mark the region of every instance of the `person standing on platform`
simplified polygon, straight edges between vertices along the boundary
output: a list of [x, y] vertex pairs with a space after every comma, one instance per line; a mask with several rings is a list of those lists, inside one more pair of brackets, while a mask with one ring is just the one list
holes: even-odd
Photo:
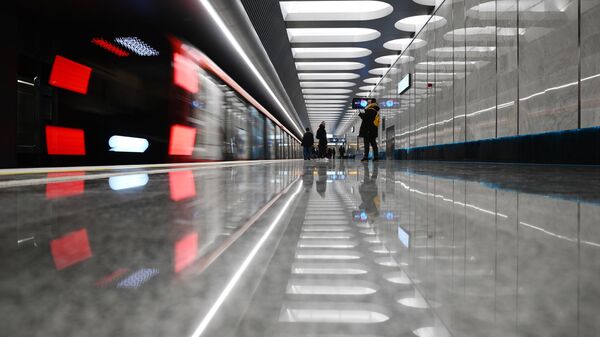
[[377, 144], [378, 129], [379, 123], [379, 119], [378, 114], [380, 109], [377, 103], [375, 98], [373, 98], [370, 103], [365, 109], [363, 113], [359, 113], [359, 117], [363, 120], [362, 121], [359, 131], [359, 137], [363, 137], [364, 143], [364, 156], [360, 161], [368, 161], [369, 151], [369, 146], [372, 146], [373, 150], [373, 161], [379, 161], [378, 155], [379, 156]]
[[317, 131], [316, 137], [319, 141], [318, 145], [319, 151], [319, 158], [325, 158], [326, 160], [327, 140], [327, 134], [325, 128], [325, 121], [322, 121]]
[[302, 139], [301, 145], [303, 146], [303, 154], [304, 160], [310, 160], [312, 155], [312, 151], [314, 143], [314, 137], [311, 131], [310, 132], [310, 128], [306, 128], [306, 131]]

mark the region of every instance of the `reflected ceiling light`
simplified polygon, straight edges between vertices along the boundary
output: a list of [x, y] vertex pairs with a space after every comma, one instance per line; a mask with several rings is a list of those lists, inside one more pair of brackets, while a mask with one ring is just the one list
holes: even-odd
[[464, 56], [460, 54], [466, 54], [467, 57], [480, 57], [493, 56], [496, 49], [496, 47], [490, 46], [463, 46], [459, 47], [441, 47], [432, 49], [427, 52], [428, 56], [447, 57], [451, 57]]
[[375, 85], [371, 85], [367, 86], [363, 86], [359, 88], [360, 90], [369, 91], [369, 92], [375, 89]]
[[429, 30], [442, 27], [448, 22], [444, 17], [436, 15], [431, 16], [429, 15], [418, 15], [416, 16], [410, 16], [400, 20], [395, 24], [395, 28], [402, 31], [411, 32], [418, 32], [426, 25], [425, 29]]
[[344, 104], [306, 104], [306, 106], [308, 109], [315, 108], [338, 108], [343, 107], [346, 105]]
[[350, 97], [349, 95], [318, 95], [310, 94], [308, 95], [304, 95], [304, 98], [308, 100], [315, 99], [333, 100], [337, 100], [346, 99]]
[[302, 89], [303, 94], [338, 94], [351, 93], [352, 91], [353, 90], [347, 89], [340, 89], [336, 88], [332, 89], [328, 88], [320, 88], [316, 89]]
[[370, 95], [370, 91], [366, 91], [364, 92], [360, 92], [356, 93], [357, 96], [361, 96], [368, 97]]
[[381, 68], [376, 68], [369, 70], [369, 74], [382, 76], [389, 72], [392, 74], [399, 72], [397, 68], [393, 68], [383, 67]]
[[[397, 55], [386, 55], [388, 56], [383, 56], [375, 59], [375, 62], [381, 64], [390, 65], [395, 63], [399, 56]], [[404, 55], [400, 57], [398, 62], [402, 64], [405, 63], [409, 62], [414, 60], [414, 57], [405, 55]]]
[[296, 197], [302, 190], [302, 186], [301, 182], [294, 193], [283, 206], [281, 210], [274, 219], [264, 233], [256, 243], [250, 252], [245, 256], [243, 261], [236, 271], [233, 276], [226, 285], [204, 317], [191, 335], [189, 337], [197, 337], [201, 336], [217, 313], [223, 304], [244, 274], [246, 270], [250, 265], [261, 248], [278, 225], [282, 217]]
[[378, 38], [381, 34], [377, 30], [366, 28], [288, 28], [287, 30], [288, 38], [291, 43], [321, 43], [325, 42], [336, 43], [351, 43], [371, 41]]
[[319, 47], [315, 48], [292, 48], [292, 53], [294, 58], [298, 59], [303, 58], [317, 58], [321, 59], [332, 58], [338, 59], [347, 58], [358, 58], [367, 56], [372, 53], [369, 49], [356, 47]]
[[355, 85], [355, 83], [351, 82], [332, 82], [326, 81], [310, 82], [306, 82], [304, 81], [299, 83], [302, 88], [334, 88], [351, 87]]
[[361, 63], [357, 62], [296, 62], [296, 69], [299, 71], [312, 71], [327, 70], [331, 71], [342, 70], [353, 70], [362, 69], [365, 65]]
[[146, 174], [134, 174], [132, 175], [127, 175], [115, 176], [109, 177], [109, 185], [111, 189], [116, 191], [120, 190], [127, 189], [144, 186], [148, 183], [150, 177]]
[[366, 83], [372, 84], [385, 83], [391, 82], [391, 80], [390, 78], [372, 77], [373, 78], [369, 78], [362, 80]]
[[306, 105], [307, 104], [342, 104], [346, 103], [346, 100], [344, 99], [309, 99], [305, 100]]
[[520, 28], [504, 27], [496, 28], [496, 26], [486, 26], [482, 27], [469, 27], [456, 29], [444, 34], [444, 39], [448, 41], [481, 41], [494, 40], [498, 37], [514, 37], [518, 34], [521, 35], [525, 34], [525, 28]]
[[281, 12], [285, 21], [363, 21], [376, 19], [384, 17], [392, 13], [393, 7], [385, 2], [379, 1], [280, 1]]
[[115, 135], [109, 138], [108, 143], [110, 147], [109, 151], [118, 152], [144, 153], [149, 147], [149, 143], [146, 139], [142, 138]]
[[401, 38], [403, 39], [398, 39], [387, 41], [389, 42], [384, 43], [383, 47], [389, 50], [403, 51], [407, 49], [417, 49], [423, 47], [428, 43], [426, 41], [421, 39], [415, 38], [414, 39], [408, 38]]
[[349, 73], [298, 73], [299, 80], [303, 81], [322, 80], [349, 80], [359, 78], [360, 76], [359, 74]]

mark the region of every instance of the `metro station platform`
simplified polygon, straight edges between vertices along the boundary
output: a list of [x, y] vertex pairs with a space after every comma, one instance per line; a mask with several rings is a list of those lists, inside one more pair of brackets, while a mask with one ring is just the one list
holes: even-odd
[[0, 186], [0, 206], [3, 266], [0, 287], [3, 336], [265, 336], [595, 336], [600, 327], [597, 317], [600, 307], [600, 172], [598, 167], [401, 162], [362, 163], [351, 161], [297, 161], [243, 162], [148, 167], [76, 168], [67, 172], [3, 171]]

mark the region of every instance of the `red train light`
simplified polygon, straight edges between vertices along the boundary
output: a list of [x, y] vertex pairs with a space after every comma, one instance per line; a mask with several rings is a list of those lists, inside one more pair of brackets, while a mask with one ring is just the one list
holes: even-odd
[[85, 146], [85, 134], [84, 130], [80, 129], [51, 126], [47, 125], [45, 129], [46, 131], [46, 139], [47, 151], [49, 155], [86, 155]]
[[102, 48], [111, 53], [120, 57], [125, 57], [129, 56], [129, 53], [110, 42], [104, 39], [100, 38], [93, 38], [90, 42]]
[[191, 127], [182, 125], [175, 124], [171, 126], [171, 131], [169, 145], [169, 155], [191, 155], [193, 151], [196, 137], [196, 128]]
[[75, 92], [82, 94], [87, 94], [88, 86], [92, 68], [86, 66], [68, 59], [59, 55], [56, 55], [51, 72], [49, 82], [50, 85]]
[[182, 88], [191, 93], [197, 93], [199, 90], [199, 82], [197, 68], [199, 67], [192, 60], [185, 56], [179, 53], [175, 53], [173, 58], [174, 84]]

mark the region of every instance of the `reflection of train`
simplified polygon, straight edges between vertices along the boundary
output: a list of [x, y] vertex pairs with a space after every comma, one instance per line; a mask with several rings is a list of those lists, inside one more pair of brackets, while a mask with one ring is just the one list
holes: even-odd
[[298, 158], [299, 146], [296, 138], [263, 107], [207, 57], [192, 46], [173, 37], [90, 34], [78, 34], [55, 41], [48, 56], [43, 59], [33, 53], [20, 51], [18, 78], [18, 157], [20, 166], [98, 164], [151, 163], [197, 161]]

